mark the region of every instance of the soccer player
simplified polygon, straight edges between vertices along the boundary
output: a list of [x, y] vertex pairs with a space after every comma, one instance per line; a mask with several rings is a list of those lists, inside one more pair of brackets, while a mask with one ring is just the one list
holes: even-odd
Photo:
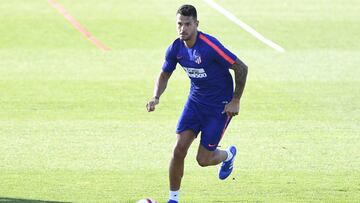
[[[231, 146], [225, 150], [216, 149], [232, 117], [238, 115], [240, 104], [240, 99], [242, 95], [246, 81], [247, 73], [247, 66], [228, 50], [215, 38], [205, 33], [198, 31], [199, 22], [197, 19], [197, 12], [194, 6], [190, 5], [183, 5], [178, 10], [176, 14], [177, 31], [179, 36], [169, 47], [166, 52], [165, 62], [155, 84], [153, 96], [146, 106], [148, 112], [154, 111], [157, 104], [159, 104], [160, 97], [165, 90], [169, 79], [178, 62], [185, 71], [190, 79], [191, 85], [189, 96], [177, 125], [177, 141], [175, 145], [169, 169], [170, 195], [168, 203], [179, 203], [179, 191], [184, 170], [184, 160], [190, 146], [199, 133], [201, 132], [200, 144], [198, 148], [197, 157], [197, 162], [202, 167], [221, 164], [219, 171], [219, 178], [223, 180], [229, 176], [233, 169], [233, 164], [236, 153], [236, 146]], [[235, 90], [233, 87], [233, 80], [229, 70], [230, 69], [234, 70], [235, 86]]]

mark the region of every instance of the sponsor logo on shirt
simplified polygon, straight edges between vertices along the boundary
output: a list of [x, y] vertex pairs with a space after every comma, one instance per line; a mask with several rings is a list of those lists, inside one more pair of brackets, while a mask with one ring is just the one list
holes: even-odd
[[202, 68], [193, 68], [183, 67], [186, 72], [190, 78], [203, 78], [207, 77], [207, 75], [204, 69]]

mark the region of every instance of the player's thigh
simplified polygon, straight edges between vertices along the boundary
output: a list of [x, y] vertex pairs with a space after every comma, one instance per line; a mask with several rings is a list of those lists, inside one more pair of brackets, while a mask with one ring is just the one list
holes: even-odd
[[225, 115], [221, 115], [223, 116], [208, 118], [202, 129], [200, 144], [203, 147], [209, 151], [215, 151], [218, 146], [221, 139], [231, 119], [231, 118]]
[[202, 144], [199, 144], [197, 155], [196, 159], [197, 159], [198, 162], [201, 162], [203, 160], [210, 160], [214, 155], [215, 149], [214, 151], [210, 151], [207, 147], [206, 149]]
[[177, 154], [182, 155], [186, 154], [189, 148], [196, 137], [196, 134], [191, 130], [187, 130], [183, 131], [178, 134], [177, 135], [177, 140], [176, 144], [174, 148], [174, 153], [179, 153]]
[[188, 135], [192, 133], [190, 132], [186, 132], [184, 131], [193, 130], [191, 131], [195, 133], [196, 136], [200, 131], [200, 126], [199, 112], [198, 108], [196, 104], [190, 100], [188, 100], [184, 106], [184, 108], [178, 122], [176, 129], [176, 133], [179, 135], [183, 134]]

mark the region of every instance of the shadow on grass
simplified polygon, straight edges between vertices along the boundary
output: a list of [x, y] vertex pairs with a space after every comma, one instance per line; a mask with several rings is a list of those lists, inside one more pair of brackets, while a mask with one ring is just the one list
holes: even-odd
[[12, 198], [4, 197], [0, 197], [0, 203], [71, 203], [69, 202], [64, 202], [52, 201], [36, 200], [24, 199]]

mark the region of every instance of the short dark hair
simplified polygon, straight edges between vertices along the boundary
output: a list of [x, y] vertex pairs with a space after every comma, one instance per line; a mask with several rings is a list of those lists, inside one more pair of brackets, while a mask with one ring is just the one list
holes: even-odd
[[186, 5], [182, 5], [178, 10], [176, 14], [179, 14], [183, 16], [190, 16], [194, 18], [196, 21], [197, 17], [197, 12], [195, 7], [194, 6], [185, 4]]

